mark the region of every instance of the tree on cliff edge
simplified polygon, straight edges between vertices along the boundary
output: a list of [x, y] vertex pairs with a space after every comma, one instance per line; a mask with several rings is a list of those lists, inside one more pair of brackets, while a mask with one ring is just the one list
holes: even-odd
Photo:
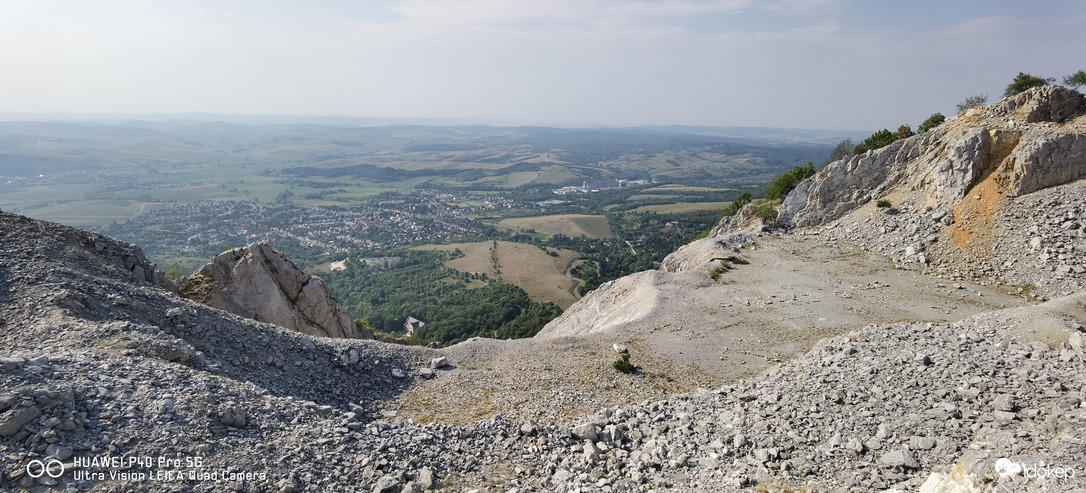
[[844, 138], [832, 152], [824, 164], [828, 164], [835, 161], [847, 158], [852, 156], [856, 144], [849, 138]]
[[1003, 97], [1010, 97], [1016, 95], [1034, 87], [1044, 86], [1054, 82], [1054, 79], [1048, 79], [1020, 72], [1007, 87]]
[[1075, 73], [1065, 77], [1063, 80], [1063, 84], [1071, 87], [1077, 90], [1081, 86], [1086, 84], [1086, 71], [1080, 70]]
[[981, 107], [987, 104], [988, 96], [987, 94], [968, 97], [961, 102], [957, 104], [958, 115], [960, 115], [973, 108]]
[[939, 125], [945, 122], [946, 119], [945, 116], [940, 113], [935, 113], [919, 125], [919, 132], [923, 133], [933, 129]]

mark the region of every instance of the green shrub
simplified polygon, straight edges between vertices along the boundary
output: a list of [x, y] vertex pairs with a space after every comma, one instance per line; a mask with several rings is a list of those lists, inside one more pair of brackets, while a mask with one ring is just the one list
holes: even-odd
[[1003, 97], [1010, 97], [1016, 95], [1034, 87], [1038, 87], [1047, 85], [1054, 81], [1054, 79], [1048, 79], [1020, 72], [1007, 87]]
[[765, 189], [765, 198], [772, 200], [776, 200], [781, 199], [797, 186], [799, 183], [815, 174], [815, 170], [813, 162], [809, 162], [805, 165], [797, 166], [792, 170], [778, 175], [770, 185]]
[[613, 362], [613, 368], [618, 371], [623, 373], [628, 374], [634, 373], [638, 368], [629, 362], [630, 356], [628, 353], [623, 353], [619, 359]]
[[985, 106], [988, 100], [988, 95], [986, 94], [968, 97], [961, 102], [957, 104], [958, 115], [960, 115], [973, 108]]
[[718, 279], [720, 275], [732, 269], [736, 265], [746, 265], [750, 262], [740, 257], [731, 256], [726, 258], [712, 259], [717, 260], [721, 262], [716, 266], [710, 270], [709, 274], [712, 279]]
[[883, 129], [873, 134], [856, 147], [853, 154], [861, 154], [868, 151], [884, 147], [894, 142], [897, 138], [895, 134], [886, 129]]
[[721, 260], [720, 264], [719, 264], [711, 270], [709, 274], [712, 279], [718, 279], [721, 274], [730, 270], [732, 266], [725, 260]]
[[170, 267], [165, 273], [166, 278], [177, 285], [183, 281], [185, 276], [181, 272], [178, 267]]
[[876, 202], [876, 206], [879, 208], [891, 208], [892, 204], [887, 200], [883, 199]]
[[754, 215], [762, 220], [763, 222], [768, 224], [776, 221], [778, 214], [777, 206], [775, 202], [770, 200], [763, 200], [756, 205], [754, 211]]
[[923, 133], [933, 129], [941, 124], [945, 122], [945, 116], [940, 113], [935, 113], [923, 122], [922, 122], [918, 128], [919, 133]]
[[734, 201], [727, 205], [721, 215], [721, 218], [735, 216], [741, 207], [752, 201], [752, 196], [750, 192], [742, 192]]
[[[720, 219], [735, 216], [742, 207], [752, 201], [752, 194], [748, 191], [740, 194], [735, 200], [728, 204], [722, 212], [721, 211]], [[697, 235], [693, 240], [697, 240], [707, 238], [715, 226], [711, 226]]]

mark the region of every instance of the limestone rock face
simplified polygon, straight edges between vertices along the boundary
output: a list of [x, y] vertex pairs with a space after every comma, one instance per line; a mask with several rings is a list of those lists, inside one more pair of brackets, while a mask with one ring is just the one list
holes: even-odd
[[924, 203], [935, 208], [946, 208], [962, 200], [972, 187], [986, 179], [994, 179], [1003, 195], [1014, 197], [1077, 180], [1086, 174], [1086, 96], [1071, 89], [1055, 86], [1035, 88], [986, 108], [974, 109], [929, 131], [882, 148], [829, 164], [809, 180], [802, 183], [785, 198], [780, 210], [779, 222], [796, 226], [812, 226], [835, 220], [870, 201], [895, 193], [921, 195]]
[[540, 339], [547, 338], [564, 337], [606, 332], [618, 327], [632, 323], [640, 323], [653, 314], [658, 308], [665, 290], [660, 287], [667, 282], [660, 271], [651, 270], [636, 273], [605, 283], [585, 296], [560, 316], [546, 325], [535, 337]]
[[230, 250], [217, 256], [190, 276], [179, 289], [183, 296], [238, 315], [312, 335], [347, 338], [372, 338], [372, 334], [357, 328], [345, 310], [334, 298], [322, 280], [304, 272], [285, 256], [265, 243], [257, 243], [247, 247]]

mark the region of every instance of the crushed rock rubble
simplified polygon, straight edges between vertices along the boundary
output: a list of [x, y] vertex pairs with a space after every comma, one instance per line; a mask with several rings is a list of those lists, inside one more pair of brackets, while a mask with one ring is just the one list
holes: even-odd
[[800, 234], [822, 237], [826, 242], [845, 242], [885, 255], [899, 267], [933, 273], [951, 280], [978, 279], [1015, 287], [1027, 286], [1030, 295], [1044, 299], [1066, 296], [1086, 289], [1086, 181], [1082, 180], [1007, 200], [995, 211], [990, 242], [985, 248], [972, 252], [956, 247], [950, 237], [949, 227], [954, 222], [948, 210], [936, 210], [908, 201], [897, 204], [890, 213], [883, 210], [861, 211], [821, 226], [796, 231]]
[[[83, 232], [45, 223], [38, 232], [13, 215], [0, 215], [0, 286], [3, 350], [0, 356], [0, 489], [37, 491], [429, 491], [725, 491], [813, 487], [823, 491], [894, 489], [916, 490], [932, 477], [965, 468], [982, 487], [1066, 492], [1084, 487], [1081, 481], [994, 476], [995, 458], [1083, 467], [1086, 381], [1081, 321], [1069, 328], [1078, 336], [1056, 346], [1013, 338], [1013, 323], [975, 317], [954, 325], [901, 323], [866, 327], [851, 335], [824, 340], [814, 350], [763, 375], [714, 390], [604, 410], [576, 421], [506, 419], [499, 415], [467, 425], [425, 424], [383, 416], [377, 407], [427, 370], [433, 379], [457, 368], [438, 351], [366, 341], [309, 337], [217, 311], [108, 272], [111, 258], [87, 254], [83, 241], [65, 242], [43, 237], [47, 229], [75, 239]], [[75, 479], [74, 470], [105, 471], [75, 464], [99, 456], [202, 458], [202, 471], [215, 479], [139, 480], [138, 473], [161, 474], [170, 469], [142, 464], [125, 470], [137, 479]], [[56, 460], [68, 471], [58, 478], [29, 476], [27, 463]], [[1081, 296], [1069, 302], [1082, 307], [1086, 302]]]
[[[804, 227], [800, 234], [819, 235], [831, 241], [842, 241], [884, 254], [900, 267], [925, 271], [955, 280], [978, 280], [1020, 287], [1026, 295], [1046, 300], [1079, 292], [1086, 286], [1086, 229], [1082, 218], [1086, 211], [1086, 166], [1086, 96], [1065, 87], [1047, 86], [1026, 91], [985, 108], [973, 109], [931, 130], [870, 152], [829, 164], [783, 199], [778, 219], [782, 225]], [[713, 234], [736, 230], [738, 217], [729, 222], [723, 221]], [[879, 200], [891, 207], [877, 208]]]

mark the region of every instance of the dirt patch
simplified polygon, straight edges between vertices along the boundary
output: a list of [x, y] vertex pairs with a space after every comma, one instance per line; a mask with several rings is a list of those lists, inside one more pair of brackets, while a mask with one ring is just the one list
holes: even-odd
[[636, 195], [632, 195], [625, 200], [632, 202], [650, 200], [672, 200], [677, 198], [678, 196], [674, 195], [656, 194], [640, 194]]
[[454, 364], [455, 370], [441, 370], [438, 378], [420, 381], [408, 392], [386, 405], [386, 409], [396, 411], [396, 418], [410, 418], [420, 422], [466, 424], [501, 414], [505, 419], [570, 421], [609, 405], [638, 402], [667, 395], [686, 393], [711, 382], [712, 378], [700, 374], [696, 368], [679, 366], [661, 357], [653, 357], [650, 348], [635, 340], [625, 341], [634, 355], [630, 361], [639, 368], [633, 375], [614, 371], [612, 364], [619, 356], [611, 349], [611, 341], [591, 337], [586, 339], [571, 338], [552, 341], [473, 339], [443, 351]]
[[717, 188], [694, 186], [670, 185], [663, 185], [661, 186], [645, 189], [645, 192], [706, 192], [727, 191], [734, 190], [727, 188]]
[[1005, 196], [993, 173], [969, 192], [966, 198], [952, 208], [952, 212], [955, 223], [948, 230], [953, 243], [965, 253], [970, 254], [981, 254], [990, 251], [995, 214], [1004, 200]]
[[704, 210], [721, 211], [725, 209], [731, 202], [692, 202], [690, 203], [684, 203], [666, 204], [642, 206], [631, 210], [630, 212], [640, 213], [643, 212], [669, 213], [681, 213]]

